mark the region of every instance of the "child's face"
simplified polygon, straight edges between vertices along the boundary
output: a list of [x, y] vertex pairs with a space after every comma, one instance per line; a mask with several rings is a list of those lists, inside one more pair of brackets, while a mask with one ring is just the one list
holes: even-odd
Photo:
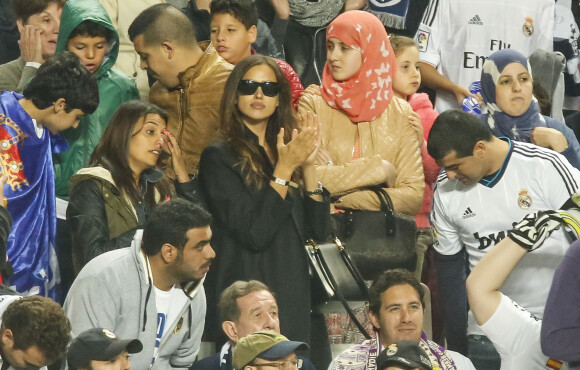
[[407, 99], [407, 97], [415, 93], [419, 88], [421, 81], [421, 76], [419, 70], [419, 52], [417, 47], [409, 46], [397, 55], [397, 70], [393, 84], [393, 89], [396, 96], [400, 98]]
[[92, 74], [96, 74], [99, 70], [102, 63], [105, 57], [108, 47], [106, 38], [102, 36], [97, 36], [93, 37], [86, 35], [79, 35], [68, 40], [67, 46], [67, 50], [73, 53], [79, 57], [82, 63]]
[[255, 25], [247, 29], [243, 23], [230, 14], [225, 13], [221, 14], [216, 14], [212, 15], [211, 24], [211, 40], [219, 55], [228, 62], [235, 65], [244, 58], [251, 54], [251, 45], [255, 42], [257, 35], [257, 28]]

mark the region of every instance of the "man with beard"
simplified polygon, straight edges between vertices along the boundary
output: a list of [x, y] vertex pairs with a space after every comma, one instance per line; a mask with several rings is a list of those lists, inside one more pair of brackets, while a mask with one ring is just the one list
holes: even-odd
[[91, 260], [80, 272], [70, 290], [64, 305], [73, 327], [73, 337], [90, 328], [107, 327], [121, 337], [139, 339], [143, 344], [143, 350], [129, 359], [134, 369], [162, 369], [191, 366], [199, 350], [205, 320], [206, 306], [205, 293], [202, 285], [215, 254], [210, 245], [211, 234], [211, 215], [202, 208], [180, 198], [159, 204], [145, 223], [143, 232], [137, 231], [131, 247], [105, 253]]

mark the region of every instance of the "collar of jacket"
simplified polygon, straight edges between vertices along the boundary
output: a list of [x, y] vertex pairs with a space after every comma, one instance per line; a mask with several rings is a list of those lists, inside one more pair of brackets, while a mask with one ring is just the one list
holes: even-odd
[[178, 76], [180, 82], [180, 86], [175, 89], [182, 88], [186, 90], [190, 87], [191, 81], [196, 79], [200, 76], [206, 74], [208, 71], [215, 63], [218, 58], [221, 58], [213, 46], [210, 41], [203, 41], [198, 43], [199, 47], [202, 49], [203, 53], [199, 61], [194, 65], [188, 68], [184, 71], [179, 73]]

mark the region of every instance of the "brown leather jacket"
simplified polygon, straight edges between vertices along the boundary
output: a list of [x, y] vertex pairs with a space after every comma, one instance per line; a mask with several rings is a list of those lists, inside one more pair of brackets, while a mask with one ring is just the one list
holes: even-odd
[[[417, 214], [422, 203], [424, 188], [424, 177], [421, 157], [416, 134], [407, 120], [412, 111], [408, 103], [401, 99], [394, 97], [384, 113], [372, 121], [354, 124], [344, 112], [330, 107], [321, 96], [306, 94], [300, 100], [299, 107], [313, 112], [318, 115], [322, 127], [321, 146], [331, 157], [333, 164], [316, 165], [318, 178], [337, 200], [333, 205], [337, 208], [376, 210], [381, 206], [377, 197], [372, 191], [356, 191], [362, 187], [380, 184], [385, 176], [381, 160], [387, 160], [396, 167], [397, 175], [395, 187], [385, 189], [390, 196], [397, 211], [411, 215]], [[352, 161], [356, 133], [360, 138], [360, 158]]]
[[[211, 43], [207, 41], [198, 43], [204, 52], [198, 63], [180, 74], [181, 88], [169, 90], [158, 82], [152, 86], [149, 97], [151, 102], [166, 110], [170, 116], [167, 128], [178, 140], [188, 173], [196, 173], [201, 153], [206, 146], [212, 141], [220, 125], [219, 116], [220, 103], [226, 81], [232, 70], [233, 66], [220, 57]], [[172, 171], [167, 174], [173, 178]]]

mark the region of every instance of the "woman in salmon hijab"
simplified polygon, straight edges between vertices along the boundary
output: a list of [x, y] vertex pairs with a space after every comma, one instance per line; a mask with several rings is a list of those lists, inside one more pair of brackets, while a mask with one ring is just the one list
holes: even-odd
[[318, 116], [321, 124], [321, 146], [316, 170], [318, 178], [333, 195], [333, 205], [337, 208], [375, 210], [380, 209], [380, 202], [374, 192], [360, 189], [367, 186], [379, 185], [385, 188], [392, 200], [395, 210], [411, 215], [418, 213], [423, 198], [424, 180], [418, 139], [424, 137], [409, 122], [412, 111], [408, 103], [394, 96], [391, 85], [397, 68], [396, 58], [383, 25], [374, 15], [361, 11], [348, 11], [338, 16], [327, 28], [327, 59], [322, 78], [321, 95], [305, 94], [300, 101], [300, 109], [313, 112]]

